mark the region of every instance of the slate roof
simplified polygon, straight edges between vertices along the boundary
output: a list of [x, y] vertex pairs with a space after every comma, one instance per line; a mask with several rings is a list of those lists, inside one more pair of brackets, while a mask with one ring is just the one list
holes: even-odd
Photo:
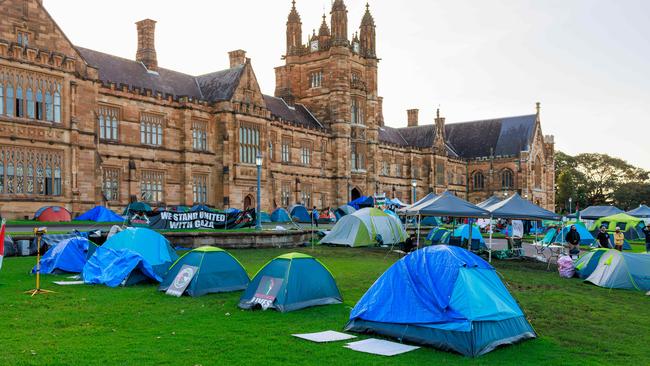
[[273, 116], [282, 120], [290, 122], [299, 125], [303, 127], [319, 129], [325, 128], [308, 110], [307, 108], [300, 104], [296, 104], [295, 106], [289, 106], [283, 99], [273, 96], [263, 95], [267, 107]]
[[[445, 125], [446, 142], [448, 151], [460, 157], [469, 159], [490, 156], [491, 152], [496, 156], [518, 155], [522, 151], [527, 151], [532, 140], [535, 131], [536, 115], [529, 115], [459, 123], [450, 123]], [[435, 136], [435, 125], [423, 125], [423, 126], [399, 128], [382, 127], [379, 134], [380, 142], [406, 147], [426, 148], [432, 146]]]
[[80, 47], [76, 47], [90, 65], [99, 69], [99, 79], [106, 83], [126, 84], [132, 87], [151, 89], [154, 93], [159, 92], [176, 96], [186, 96], [211, 102], [231, 99], [244, 67], [241, 66], [197, 77], [159, 67], [157, 73], [149, 72], [142, 63], [108, 54]]

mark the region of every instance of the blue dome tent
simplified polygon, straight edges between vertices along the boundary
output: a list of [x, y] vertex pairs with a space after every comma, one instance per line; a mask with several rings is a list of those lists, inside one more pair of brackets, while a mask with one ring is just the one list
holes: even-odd
[[[452, 237], [459, 237], [463, 240], [469, 239], [469, 224], [464, 224], [457, 227], [453, 232]], [[482, 247], [485, 245], [485, 241], [477, 225], [472, 225], [472, 240], [478, 240]]]
[[296, 218], [297, 220], [295, 221], [302, 223], [311, 223], [311, 215], [309, 211], [305, 206], [299, 205], [295, 205], [290, 207], [289, 211], [292, 218]]
[[289, 213], [286, 209], [282, 208], [278, 208], [272, 212], [271, 217], [271, 221], [275, 223], [287, 223], [292, 221]]
[[341, 217], [354, 213], [356, 210], [355, 208], [349, 205], [345, 204], [337, 208], [334, 212], [337, 221], [341, 219]]
[[595, 238], [582, 223], [575, 223], [563, 227], [561, 231], [559, 230], [553, 242], [562, 243], [566, 242], [565, 238], [569, 231], [570, 231], [571, 225], [575, 225], [577, 231], [580, 236], [580, 240], [579, 245], [586, 245], [590, 246], [595, 244]]
[[421, 219], [420, 225], [423, 226], [440, 226], [441, 224], [439, 220], [434, 216], [426, 216]]
[[76, 221], [84, 221], [107, 222], [123, 222], [124, 218], [118, 215], [105, 207], [101, 206], [97, 206], [92, 209], [88, 211], [74, 219]]
[[[80, 237], [75, 237], [64, 240], [53, 246], [44, 254], [40, 261], [40, 272], [43, 274], [70, 273], [81, 273], [86, 262], [86, 254], [91, 244], [88, 239]], [[33, 268], [32, 273], [36, 273], [36, 267]]]
[[475, 357], [485, 354], [500, 346], [511, 344], [536, 337], [536, 333], [515, 300], [501, 281], [494, 268], [481, 258], [462, 248], [446, 246], [430, 246], [416, 251], [404, 257], [389, 268], [362, 297], [351, 312], [349, 321], [344, 330], [365, 333], [373, 333], [398, 339], [404, 342], [420, 344]]
[[261, 223], [271, 223], [272, 221], [271, 216], [266, 212], [262, 211], [260, 214]]
[[373, 197], [363, 196], [360, 197], [348, 203], [348, 205], [353, 207], [354, 209], [358, 210], [362, 208], [369, 207], [374, 207], [375, 202]]
[[90, 284], [102, 284], [112, 287], [133, 285], [144, 281], [157, 282], [163, 281], [161, 277], [155, 273], [154, 268], [141, 255], [130, 249], [111, 249], [104, 245], [97, 248], [94, 253], [83, 268], [82, 277], [85, 283]]
[[116, 250], [123, 249], [128, 249], [140, 255], [148, 264], [152, 266], [156, 274], [162, 278], [167, 272], [172, 263], [178, 259], [178, 256], [171, 246], [169, 241], [163, 236], [152, 230], [144, 228], [128, 228], [123, 231], [112, 236], [102, 247], [108, 248]]

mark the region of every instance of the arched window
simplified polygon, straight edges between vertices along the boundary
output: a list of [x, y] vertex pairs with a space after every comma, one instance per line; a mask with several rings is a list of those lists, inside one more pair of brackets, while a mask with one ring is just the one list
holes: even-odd
[[12, 194], [14, 193], [14, 176], [15, 172], [13, 163], [9, 161], [7, 168], [7, 193]]
[[31, 119], [34, 119], [35, 115], [35, 108], [34, 101], [33, 92], [31, 88], [28, 88], [26, 93], [27, 109], [27, 117]]
[[541, 160], [539, 156], [535, 159], [534, 168], [534, 187], [537, 188], [541, 188], [542, 186], [542, 167]]
[[18, 117], [24, 117], [23, 94], [23, 90], [21, 86], [19, 85], [16, 89], [15, 110], [15, 116]]
[[48, 121], [53, 121], [54, 119], [53, 107], [52, 102], [52, 95], [50, 91], [48, 91], [50, 90], [46, 91], [45, 99], [46, 119]]
[[59, 90], [56, 90], [54, 94], [54, 122], [56, 123], [60, 123], [61, 121], [61, 98]]
[[31, 194], [35, 193], [34, 192], [34, 171], [33, 164], [30, 163], [27, 168], [26, 190], [26, 193]]
[[24, 192], [24, 171], [22, 163], [18, 163], [16, 169], [16, 178], [15, 193], [19, 194]]
[[512, 170], [508, 169], [504, 169], [501, 174], [501, 178], [502, 188], [505, 189], [509, 189], [514, 188], [514, 178]]
[[4, 114], [4, 86], [2, 82], [2, 78], [0, 76], [0, 115]]
[[14, 96], [14, 90], [11, 81], [7, 84], [6, 97], [6, 107], [5, 114], [8, 116], [14, 116], [14, 103], [15, 105]]
[[36, 93], [35, 117], [35, 118], [39, 120], [43, 120], [44, 119], [43, 108], [43, 94], [42, 92], [39, 88]]
[[483, 173], [480, 171], [478, 171], [473, 174], [473, 186], [474, 190], [483, 190], [485, 187], [485, 179]]

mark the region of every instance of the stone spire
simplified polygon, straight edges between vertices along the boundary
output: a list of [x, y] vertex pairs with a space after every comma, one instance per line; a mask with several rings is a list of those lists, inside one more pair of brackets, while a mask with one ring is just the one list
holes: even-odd
[[347, 25], [348, 27], [347, 9], [345, 5], [343, 0], [335, 0], [332, 5], [331, 16], [331, 28], [332, 42], [334, 46], [348, 46], [349, 43], [348, 38], [348, 34]]
[[367, 2], [366, 7], [366, 11], [363, 17], [361, 24], [361, 35], [360, 40], [361, 52], [364, 56], [369, 57], [376, 57], [376, 33], [375, 28], [376, 28], [373, 16], [371, 14], [369, 9], [369, 5]]
[[287, 26], [287, 46], [286, 55], [293, 55], [298, 53], [302, 47], [302, 25], [300, 16], [295, 6], [295, 0], [292, 0], [292, 7], [288, 17]]
[[330, 30], [328, 25], [326, 21], [326, 16], [327, 15], [323, 14], [322, 19], [322, 23], [319, 30], [319, 36], [323, 37], [324, 36], [330, 36]]
[[435, 126], [435, 136], [433, 146], [436, 154], [441, 155], [446, 155], [446, 145], [445, 122], [445, 118], [440, 116], [440, 109], [438, 108], [436, 113]]

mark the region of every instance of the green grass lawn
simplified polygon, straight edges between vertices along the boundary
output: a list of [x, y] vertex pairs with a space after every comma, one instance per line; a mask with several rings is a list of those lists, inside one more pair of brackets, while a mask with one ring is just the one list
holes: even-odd
[[[495, 262], [496, 266], [538, 333], [539, 339], [500, 349], [474, 360], [450, 353], [424, 348], [404, 355], [388, 358], [359, 353], [343, 348], [344, 343], [316, 344], [290, 337], [291, 333], [342, 330], [352, 307], [379, 275], [397, 259], [393, 256], [385, 257], [385, 251], [365, 249], [318, 248], [301, 250], [320, 258], [333, 272], [344, 298], [344, 304], [312, 308], [290, 313], [241, 311], [236, 306], [241, 293], [214, 294], [198, 298], [173, 298], [157, 292], [155, 286], [139, 286], [113, 289], [101, 286], [58, 286], [51, 283], [62, 277], [44, 276], [44, 287], [58, 292], [32, 298], [22, 292], [34, 287], [34, 278], [27, 274], [35, 258], [6, 258], [0, 276], [0, 365], [42, 364], [53, 365], [261, 365], [265, 364], [390, 365], [490, 364], [495, 365], [586, 365], [607, 364], [650, 365], [650, 299], [639, 292], [603, 289], [577, 280], [560, 279], [556, 271], [546, 272], [544, 264], [524, 262]], [[289, 250], [270, 249], [266, 250], [231, 250], [251, 275], [270, 259]]]

